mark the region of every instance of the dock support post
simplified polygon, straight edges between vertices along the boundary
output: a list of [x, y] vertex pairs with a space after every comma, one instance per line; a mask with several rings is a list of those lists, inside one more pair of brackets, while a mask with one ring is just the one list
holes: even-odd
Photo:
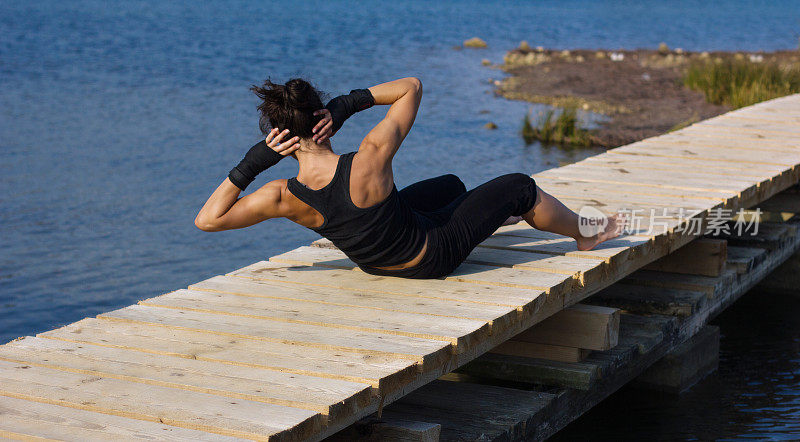
[[720, 337], [719, 326], [704, 326], [698, 333], [673, 349], [633, 381], [631, 385], [640, 388], [655, 390], [676, 394], [683, 393], [703, 378], [717, 369], [719, 360], [719, 343]]

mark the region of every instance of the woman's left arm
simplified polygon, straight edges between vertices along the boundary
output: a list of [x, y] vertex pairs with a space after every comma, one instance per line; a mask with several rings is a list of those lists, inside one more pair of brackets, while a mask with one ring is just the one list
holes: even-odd
[[239, 165], [232, 169], [228, 177], [219, 185], [200, 210], [195, 220], [195, 225], [203, 231], [219, 231], [247, 227], [269, 218], [281, 216], [279, 211], [282, 186], [279, 181], [271, 182], [251, 194], [239, 199], [240, 192], [254, 179], [256, 175], [279, 161], [279, 160], [299, 149], [298, 136], [281, 143], [282, 139], [288, 134], [288, 129], [280, 133], [274, 128], [267, 136], [264, 142], [253, 146]]

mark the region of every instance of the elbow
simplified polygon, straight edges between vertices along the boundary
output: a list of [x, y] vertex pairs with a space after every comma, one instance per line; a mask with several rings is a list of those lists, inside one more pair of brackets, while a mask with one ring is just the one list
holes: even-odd
[[203, 231], [209, 232], [220, 231], [219, 226], [215, 222], [206, 219], [200, 215], [198, 215], [195, 220], [194, 223], [197, 228]]
[[423, 89], [422, 87], [422, 83], [420, 79], [416, 77], [409, 77], [408, 79], [410, 84], [411, 90], [417, 95], [421, 96], [422, 94]]

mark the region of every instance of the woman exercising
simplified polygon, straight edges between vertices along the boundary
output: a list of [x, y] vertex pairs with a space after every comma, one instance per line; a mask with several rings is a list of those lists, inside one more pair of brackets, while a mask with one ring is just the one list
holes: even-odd
[[[195, 226], [205, 231], [217, 231], [247, 227], [270, 218], [285, 217], [326, 237], [366, 273], [411, 278], [437, 278], [449, 274], [464, 261], [469, 253], [502, 225], [523, 220], [535, 228], [575, 238], [578, 250], [587, 250], [619, 234], [620, 224], [616, 216], [607, 218], [604, 227], [591, 236], [582, 236], [579, 230], [579, 216], [539, 188], [531, 177], [521, 173], [503, 175], [468, 191], [457, 176], [446, 175], [418, 182], [398, 191], [394, 183], [392, 160], [413, 124], [422, 98], [422, 84], [417, 78], [403, 78], [336, 97], [323, 107], [319, 92], [303, 79], [293, 79], [282, 85], [267, 80], [263, 86], [251, 88], [264, 101], [259, 105], [260, 127], [266, 138], [251, 148], [242, 160], [212, 194], [196, 217]], [[357, 151], [339, 155], [333, 152], [330, 139], [350, 116], [375, 105], [389, 105], [387, 115], [364, 138]], [[295, 157], [300, 165], [297, 177], [271, 181], [249, 195], [239, 198], [240, 193], [262, 172], [287, 156]]]

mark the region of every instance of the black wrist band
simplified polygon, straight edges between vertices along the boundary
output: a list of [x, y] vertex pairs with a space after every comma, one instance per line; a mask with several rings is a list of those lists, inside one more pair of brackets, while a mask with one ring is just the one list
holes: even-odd
[[368, 89], [354, 89], [347, 95], [341, 95], [329, 101], [329, 103], [324, 107], [330, 111], [333, 124], [332, 133], [336, 133], [341, 127], [345, 121], [355, 113], [372, 107], [375, 103], [374, 97]]
[[276, 152], [266, 145], [265, 139], [251, 147], [239, 164], [230, 171], [228, 177], [232, 183], [238, 187], [243, 191], [255, 178], [258, 174], [278, 163], [284, 156]]

